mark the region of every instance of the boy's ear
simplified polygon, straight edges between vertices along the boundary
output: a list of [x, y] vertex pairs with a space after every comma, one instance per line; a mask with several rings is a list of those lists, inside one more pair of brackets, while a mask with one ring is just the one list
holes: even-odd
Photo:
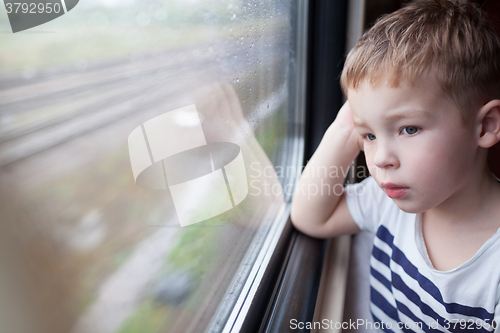
[[489, 148], [493, 146], [500, 141], [500, 100], [496, 99], [490, 101], [480, 108], [478, 115], [479, 124], [480, 128], [480, 132], [478, 140], [478, 146], [485, 148]]

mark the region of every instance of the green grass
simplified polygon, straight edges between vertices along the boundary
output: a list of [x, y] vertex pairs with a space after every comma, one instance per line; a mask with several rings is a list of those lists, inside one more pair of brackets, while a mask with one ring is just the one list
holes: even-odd
[[175, 320], [175, 312], [166, 310], [166, 307], [161, 307], [153, 301], [148, 299], [143, 302], [129, 318], [125, 321], [117, 332], [118, 333], [155, 333], [161, 331], [159, 330], [173, 320]]

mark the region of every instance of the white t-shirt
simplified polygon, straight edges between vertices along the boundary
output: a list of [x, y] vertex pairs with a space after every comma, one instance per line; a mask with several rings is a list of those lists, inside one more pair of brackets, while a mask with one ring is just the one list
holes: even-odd
[[[429, 332], [433, 331], [458, 332], [493, 332], [493, 319], [500, 326], [500, 229], [487, 241], [471, 259], [454, 269], [447, 271], [439, 271], [434, 269], [427, 253], [421, 230], [420, 215], [403, 212], [384, 192], [370, 176], [361, 183], [346, 186], [348, 208], [354, 220], [362, 230], [368, 230], [376, 233], [370, 263], [370, 278], [371, 300], [370, 309], [372, 313], [375, 327], [387, 332]], [[500, 333], [500, 328], [495, 330]]]

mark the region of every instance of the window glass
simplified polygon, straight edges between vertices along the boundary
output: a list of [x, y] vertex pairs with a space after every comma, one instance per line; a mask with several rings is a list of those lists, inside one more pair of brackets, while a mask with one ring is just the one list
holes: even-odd
[[0, 301], [0, 331], [100, 333], [199, 332], [217, 329], [229, 316], [239, 296], [267, 238], [286, 210], [290, 187], [284, 194], [282, 188], [291, 181], [285, 167], [298, 163], [296, 130], [296, 96], [291, 96], [291, 81], [297, 71], [293, 1], [235, 0], [91, 0], [71, 1], [77, 5], [51, 21], [13, 34], [7, 13], [11, 7], [0, 8], [0, 263], [0, 290], [6, 290]]

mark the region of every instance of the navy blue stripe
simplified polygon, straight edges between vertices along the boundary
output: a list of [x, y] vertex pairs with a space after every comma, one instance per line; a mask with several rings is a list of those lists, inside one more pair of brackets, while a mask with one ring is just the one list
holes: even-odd
[[404, 314], [409, 318], [415, 323], [420, 323], [422, 328], [425, 332], [433, 332], [434, 330], [432, 329], [425, 323], [419, 318], [412, 313], [411, 310], [402, 303], [396, 300], [396, 304], [399, 311]]
[[393, 245], [393, 243], [394, 237], [386, 227], [382, 225], [380, 225], [377, 231], [376, 236], [387, 244], [392, 247]]
[[[430, 306], [423, 302], [418, 294], [414, 290], [407, 286], [398, 274], [392, 272], [392, 286], [396, 289], [400, 291], [413, 303], [418, 307], [419, 307], [423, 314], [424, 314], [438, 322], [443, 327], [447, 326], [447, 323], [444, 318], [434, 311]], [[415, 322], [422, 322], [423, 326], [425, 326], [421, 319], [417, 317], [402, 303], [396, 300], [397, 310], [404, 314], [410, 318]], [[451, 329], [449, 331], [456, 332], [465, 332], [468, 330], [463, 330], [456, 326], [455, 330]], [[484, 329], [478, 330], [475, 331], [488, 333], [489, 331]], [[425, 330], [430, 332], [431, 330]]]
[[[479, 318], [483, 320], [489, 319], [490, 321], [494, 318], [494, 313], [489, 313], [486, 309], [479, 307], [472, 307], [463, 305], [456, 303], [445, 303], [439, 290], [439, 289], [426, 277], [419, 273], [418, 269], [409, 261], [401, 250], [394, 245], [393, 240], [394, 238], [387, 228], [381, 225], [378, 230], [376, 236], [379, 239], [391, 247], [393, 251], [392, 256], [392, 260], [399, 264], [408, 275], [417, 281], [420, 286], [435, 299], [445, 307], [448, 313], [454, 313]], [[378, 257], [382, 257], [379, 253]], [[390, 264], [386, 266], [390, 268]]]
[[423, 302], [421, 300], [420, 296], [413, 290], [406, 285], [399, 275], [393, 272], [392, 277], [394, 287], [399, 290], [412, 302], [419, 307], [422, 313], [432, 318], [437, 321], [442, 325], [444, 324], [444, 318], [435, 312], [430, 306]]
[[[420, 297], [403, 282], [400, 276], [393, 272], [394, 287], [406, 295], [410, 301], [420, 307], [422, 313], [432, 318], [436, 322], [437, 322], [443, 327], [450, 326], [449, 331], [458, 333], [471, 331], [469, 328], [462, 329], [459, 324], [455, 325], [451, 322], [447, 321], [426, 304], [421, 301]], [[422, 319], [413, 314], [411, 310], [404, 304], [396, 300], [397, 309], [392, 306], [375, 288], [371, 287], [372, 302], [380, 308], [386, 314], [397, 322], [401, 321], [398, 312], [399, 311], [408, 317], [415, 323], [422, 323], [422, 329], [426, 332], [434, 332], [435, 330], [430, 327], [428, 323], [423, 322]], [[477, 328], [474, 323], [474, 332], [480, 332], [489, 333], [490, 331], [483, 328]], [[401, 329], [405, 332], [415, 332], [412, 330], [404, 327]]]
[[373, 244], [372, 255], [372, 256], [390, 268], [390, 261], [391, 259], [389, 255], [374, 245]]
[[[371, 286], [371, 302], [375, 305], [383, 312], [397, 323], [401, 322], [399, 315], [396, 309], [375, 289]], [[372, 314], [374, 319], [382, 325], [386, 325], [386, 322], [381, 321], [374, 315], [372, 310]], [[403, 332], [412, 333], [416, 333], [412, 330], [404, 327], [401, 328]], [[385, 327], [384, 332], [390, 329]]]
[[383, 284], [388, 290], [392, 292], [392, 286], [391, 282], [387, 279], [380, 273], [372, 267], [370, 267], [371, 275], [377, 280]]
[[383, 312], [395, 321], [398, 322], [400, 321], [399, 318], [396, 308], [395, 308], [387, 301], [385, 297], [380, 294], [377, 290], [372, 287], [371, 288], [371, 302], [375, 305]]
[[[431, 326], [431, 323], [426, 323], [412, 313], [410, 309], [406, 307], [402, 302], [396, 301], [397, 307], [400, 312], [406, 315], [413, 321], [417, 323], [422, 323], [422, 329], [426, 332], [434, 332], [440, 330], [437, 328], [432, 328], [435, 326]], [[445, 323], [444, 319], [437, 322], [443, 327], [449, 326], [448, 330], [451, 332], [472, 332], [470, 331], [479, 332], [483, 332], [488, 333], [492, 332], [482, 328], [476, 328], [475, 321], [473, 325], [474, 329], [468, 329], [467, 327], [470, 323], [467, 323], [466, 328], [462, 329], [459, 324], [456, 325], [452, 322]]]

